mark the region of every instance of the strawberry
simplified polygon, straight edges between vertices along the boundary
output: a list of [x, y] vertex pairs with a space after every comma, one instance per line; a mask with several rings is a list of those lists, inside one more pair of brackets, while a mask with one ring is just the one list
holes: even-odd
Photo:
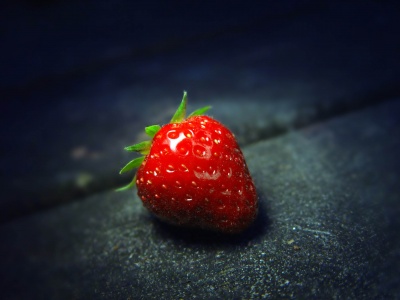
[[145, 207], [159, 218], [171, 223], [186, 226], [213, 230], [228, 233], [239, 233], [246, 229], [255, 219], [258, 209], [257, 197], [254, 184], [249, 172], [243, 155], [233, 134], [223, 125], [209, 116], [202, 115], [211, 107], [205, 107], [197, 110], [185, 119], [187, 96], [185, 91], [181, 104], [170, 122], [162, 127], [155, 125], [146, 127], [145, 131], [153, 139], [125, 148], [126, 150], [141, 152], [143, 156], [135, 159], [128, 163], [119, 173], [123, 173], [137, 167], [138, 171], [132, 182], [119, 190], [125, 190], [136, 185], [138, 194]]

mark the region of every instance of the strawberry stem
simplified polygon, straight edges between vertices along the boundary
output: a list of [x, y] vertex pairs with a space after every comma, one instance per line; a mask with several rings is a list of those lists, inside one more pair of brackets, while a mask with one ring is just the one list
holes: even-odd
[[187, 93], [185, 90], [183, 93], [183, 98], [177, 110], [171, 120], [170, 123], [180, 123], [185, 119], [186, 113], [187, 97]]

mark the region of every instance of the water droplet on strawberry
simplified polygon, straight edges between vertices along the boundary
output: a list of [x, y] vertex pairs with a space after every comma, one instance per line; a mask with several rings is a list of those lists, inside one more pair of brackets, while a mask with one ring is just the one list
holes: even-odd
[[201, 131], [196, 134], [196, 138], [200, 141], [203, 146], [210, 147], [213, 145], [212, 140], [212, 139], [209, 133], [205, 131]]
[[172, 173], [175, 172], [175, 169], [173, 165], [169, 164], [166, 169], [167, 174], [168, 173]]
[[199, 179], [206, 180], [217, 180], [221, 175], [220, 171], [215, 169], [210, 172], [201, 171], [201, 172], [194, 171], [195, 176]]
[[229, 168], [227, 173], [227, 177], [230, 178], [231, 178], [232, 174], [232, 168]]
[[195, 145], [193, 148], [193, 150], [194, 154], [198, 157], [207, 159], [208, 158], [211, 156], [210, 153], [210, 151], [208, 149], [201, 145]]
[[177, 130], [171, 130], [167, 133], [167, 137], [170, 139], [176, 139], [180, 136], [179, 135], [176, 131]]
[[178, 134], [176, 130], [170, 130], [167, 134], [167, 141], [171, 150], [174, 151], [178, 150], [177, 149], [177, 145], [186, 138], [183, 132], [180, 132], [178, 136]]
[[178, 150], [179, 154], [180, 154], [185, 156], [189, 154], [189, 149], [187, 147], [183, 146], [179, 147], [178, 146]]
[[231, 195], [231, 191], [228, 189], [227, 189], [222, 192], [220, 192], [224, 195]]
[[185, 172], [189, 172], [189, 171], [188, 167], [184, 164], [181, 164], [179, 168], [180, 171]]
[[176, 181], [175, 184], [176, 187], [180, 189], [181, 187], [182, 189], [182, 185], [180, 181]]

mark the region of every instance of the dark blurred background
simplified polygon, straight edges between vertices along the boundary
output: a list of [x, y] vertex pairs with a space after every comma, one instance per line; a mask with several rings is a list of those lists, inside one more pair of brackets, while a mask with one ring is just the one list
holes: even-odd
[[1, 220], [60, 203], [76, 199], [92, 192], [111, 188], [128, 180], [117, 175], [117, 170], [129, 157], [121, 151], [123, 146], [137, 141], [139, 133], [146, 124], [165, 122], [180, 100], [183, 90], [188, 90], [191, 108], [208, 103], [214, 106], [213, 115], [221, 119], [238, 135], [242, 145], [271, 137], [293, 128], [376, 103], [399, 93], [399, 8], [396, 1], [247, 1], [106, 1], [3, 1], [1, 5], [1, 71], [0, 91], [2, 100], [1, 119], [2, 152], [0, 164], [2, 188]]
[[85, 201], [86, 197], [108, 191], [129, 181], [131, 176], [118, 176], [119, 168], [133, 157], [123, 151], [123, 147], [142, 140], [144, 126], [167, 123], [181, 99], [183, 90], [188, 90], [189, 110], [208, 104], [213, 106], [210, 114], [225, 123], [236, 135], [243, 148], [315, 124], [377, 106], [400, 96], [400, 10], [398, 1], [293, 1], [137, 1], [15, 0], [0, 3], [0, 94], [1, 140], [0, 173], [1, 190], [0, 201], [0, 223], [17, 222], [36, 213], [48, 211], [61, 205]]

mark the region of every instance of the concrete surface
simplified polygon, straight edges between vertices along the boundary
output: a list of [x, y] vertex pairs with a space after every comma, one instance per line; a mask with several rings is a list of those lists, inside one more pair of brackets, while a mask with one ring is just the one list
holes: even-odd
[[260, 201], [260, 215], [253, 227], [241, 235], [232, 237], [172, 227], [154, 219], [142, 206], [137, 196], [131, 191], [121, 193], [107, 192], [92, 196], [87, 199], [5, 224], [0, 229], [0, 238], [3, 242], [1, 257], [1, 289], [6, 298], [25, 298], [68, 299], [72, 298], [101, 299], [117, 298], [126, 299], [209, 299], [214, 298], [245, 299], [276, 298], [395, 299], [399, 294], [399, 264], [400, 246], [398, 237], [399, 219], [399, 186], [400, 166], [397, 157], [400, 147], [399, 125], [400, 101], [398, 100], [292, 132], [275, 139], [260, 142], [243, 149], [250, 169], [255, 180]]

